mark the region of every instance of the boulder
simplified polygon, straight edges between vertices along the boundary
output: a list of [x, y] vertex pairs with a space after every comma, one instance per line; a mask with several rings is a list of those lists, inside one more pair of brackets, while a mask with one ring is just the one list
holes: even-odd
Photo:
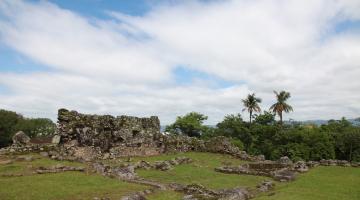
[[348, 161], [344, 160], [338, 160], [337, 163], [337, 165], [346, 167], [350, 167], [351, 165]]
[[233, 155], [237, 155], [240, 151], [239, 148], [232, 144], [229, 139], [223, 136], [220, 136], [212, 138], [211, 139], [205, 142], [206, 151], [216, 153], [224, 153]]
[[252, 160], [257, 162], [264, 161], [265, 161], [265, 156], [263, 155], [256, 155], [258, 156], [254, 156], [252, 159]]
[[218, 199], [221, 200], [247, 200], [251, 198], [252, 197], [250, 193], [247, 189], [243, 188], [237, 188], [233, 189], [229, 189], [218, 191], [220, 194]]
[[136, 176], [135, 171], [135, 167], [131, 165], [124, 167], [116, 167], [112, 169], [111, 168], [111, 173], [115, 176], [121, 179], [125, 179], [127, 180], [134, 179]]
[[272, 181], [265, 181], [267, 180], [263, 181], [258, 185], [257, 186], [257, 190], [261, 192], [266, 192], [273, 189], [275, 185]]
[[285, 168], [283, 169], [272, 172], [271, 173], [271, 174], [275, 181], [276, 180], [282, 182], [286, 182], [295, 180], [296, 176], [296, 173], [292, 171]]
[[278, 161], [278, 163], [285, 165], [291, 165], [294, 163], [286, 156], [281, 157]]
[[316, 161], [309, 161], [305, 164], [310, 168], [317, 167], [319, 164], [320, 166], [320, 163]]
[[60, 142], [61, 136], [59, 135], [54, 135], [52, 138], [51, 143], [54, 144], [59, 144]]
[[172, 166], [169, 161], [157, 161], [154, 163], [155, 169], [163, 170], [161, 171], [166, 171], [172, 169]]
[[21, 145], [26, 145], [30, 143], [30, 137], [26, 135], [23, 131], [20, 131], [16, 133], [15, 134], [12, 138], [13, 142], [13, 144], [23, 146]]
[[295, 171], [302, 173], [307, 172], [309, 169], [307, 165], [304, 161], [297, 161], [294, 165], [293, 167]]
[[147, 169], [147, 170], [152, 168], [155, 167], [148, 162], [143, 160], [135, 164], [135, 168], [138, 169], [138, 168], [143, 169]]

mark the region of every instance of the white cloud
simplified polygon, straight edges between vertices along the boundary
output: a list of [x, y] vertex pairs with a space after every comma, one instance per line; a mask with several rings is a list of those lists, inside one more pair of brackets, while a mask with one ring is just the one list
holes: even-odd
[[[360, 85], [360, 32], [353, 30], [341, 33], [334, 32], [337, 23], [355, 20], [360, 20], [360, 2], [349, 0], [284, 1], [276, 0], [271, 1], [259, 0], [250, 1], [240, 0], [238, 1], [190, 2], [156, 6], [148, 13], [141, 17], [128, 16], [114, 11], [108, 12], [112, 19], [104, 20], [84, 17], [77, 13], [62, 9], [51, 3], [26, 3], [19, 1], [0, 1], [0, 10], [9, 20], [0, 20], [0, 34], [2, 41], [10, 47], [30, 58], [52, 68], [51, 72], [42, 72], [26, 74], [0, 74], [0, 84], [10, 88], [11, 93], [1, 95], [0, 103], [6, 108], [15, 110], [33, 116], [39, 115], [55, 117], [57, 107], [66, 107], [90, 113], [130, 114], [135, 115], [159, 115], [163, 123], [171, 122], [177, 115], [192, 111], [202, 112], [210, 116], [209, 123], [214, 123], [222, 118], [224, 114], [240, 112], [241, 108], [240, 99], [252, 90], [264, 99], [263, 107], [267, 109], [273, 100], [272, 90], [289, 90], [292, 94], [291, 103], [296, 111], [286, 116], [296, 119], [337, 118], [342, 116], [357, 117], [360, 113], [360, 96], [357, 92]], [[188, 86], [178, 86], [174, 80], [173, 69], [178, 66], [182, 66], [219, 77], [235, 83], [233, 87], [218, 89], [197, 81]]]

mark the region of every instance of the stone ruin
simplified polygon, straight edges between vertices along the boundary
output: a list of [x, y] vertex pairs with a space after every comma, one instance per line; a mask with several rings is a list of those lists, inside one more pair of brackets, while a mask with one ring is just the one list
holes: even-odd
[[60, 109], [58, 112], [58, 127], [57, 132], [61, 137], [60, 144], [67, 146], [90, 147], [96, 148], [99, 152], [103, 153], [107, 152], [113, 155], [122, 156], [155, 155], [160, 154], [163, 149], [163, 143], [161, 139], [160, 128], [160, 120], [155, 116], [148, 118], [142, 118], [127, 116], [121, 116], [115, 117], [108, 115], [98, 116], [100, 115], [89, 115], [81, 114], [75, 111], [69, 111], [65, 109]]
[[159, 155], [165, 153], [186, 152], [191, 151], [221, 153], [232, 155], [241, 159], [255, 161], [264, 160], [264, 156], [250, 156], [245, 152], [236, 147], [225, 137], [215, 137], [206, 141], [197, 138], [180, 135], [167, 135], [160, 132], [160, 122], [158, 117], [142, 118], [127, 116], [94, 115], [82, 114], [75, 111], [71, 111], [64, 109], [59, 109], [58, 114], [58, 122], [57, 129], [53, 136], [46, 138], [29, 138], [24, 132], [15, 133], [13, 145], [7, 148], [1, 149], [0, 153], [13, 152], [40, 152], [47, 153], [52, 159], [67, 160], [80, 160], [87, 161], [120, 157], [143, 156]]
[[246, 154], [246, 152], [240, 150], [229, 142], [228, 138], [222, 137], [216, 137], [206, 141], [201, 140], [197, 138], [180, 135], [166, 135], [160, 132], [160, 122], [158, 117], [142, 118], [127, 116], [121, 116], [115, 117], [108, 115], [98, 116], [100, 115], [88, 115], [79, 113], [75, 111], [69, 111], [61, 108], [58, 112], [58, 123], [57, 134], [61, 137], [60, 142], [60, 157], [73, 157], [87, 160], [134, 156], [144, 156], [157, 155], [165, 153], [194, 151], [203, 152], [226, 153], [238, 157], [245, 160], [264, 160], [263, 156], [257, 157], [253, 157]]

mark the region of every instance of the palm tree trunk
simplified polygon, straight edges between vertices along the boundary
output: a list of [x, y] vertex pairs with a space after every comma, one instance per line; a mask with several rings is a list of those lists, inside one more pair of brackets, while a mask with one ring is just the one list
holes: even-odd
[[248, 112], [250, 113], [250, 125], [252, 122], [252, 111]]
[[282, 113], [283, 112], [279, 112], [280, 122], [281, 126], [283, 124]]

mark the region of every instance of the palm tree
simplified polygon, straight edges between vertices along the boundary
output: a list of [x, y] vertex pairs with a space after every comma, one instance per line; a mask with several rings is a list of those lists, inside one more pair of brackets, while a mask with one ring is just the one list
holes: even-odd
[[247, 110], [249, 112], [250, 116], [250, 125], [252, 121], [252, 113], [255, 112], [261, 112], [261, 107], [260, 109], [259, 102], [260, 104], [262, 100], [259, 98], [255, 97], [255, 93], [251, 94], [248, 94], [247, 98], [246, 99], [242, 99], [243, 104], [245, 108], [244, 107], [243, 111]]
[[280, 123], [282, 124], [283, 121], [282, 116], [283, 111], [287, 113], [294, 110], [293, 109], [292, 106], [291, 106], [285, 102], [291, 97], [290, 92], [282, 91], [279, 93], [275, 91], [273, 92], [275, 93], [277, 100], [277, 102], [270, 107], [270, 111], [271, 109], [273, 112], [278, 114], [280, 118]]

